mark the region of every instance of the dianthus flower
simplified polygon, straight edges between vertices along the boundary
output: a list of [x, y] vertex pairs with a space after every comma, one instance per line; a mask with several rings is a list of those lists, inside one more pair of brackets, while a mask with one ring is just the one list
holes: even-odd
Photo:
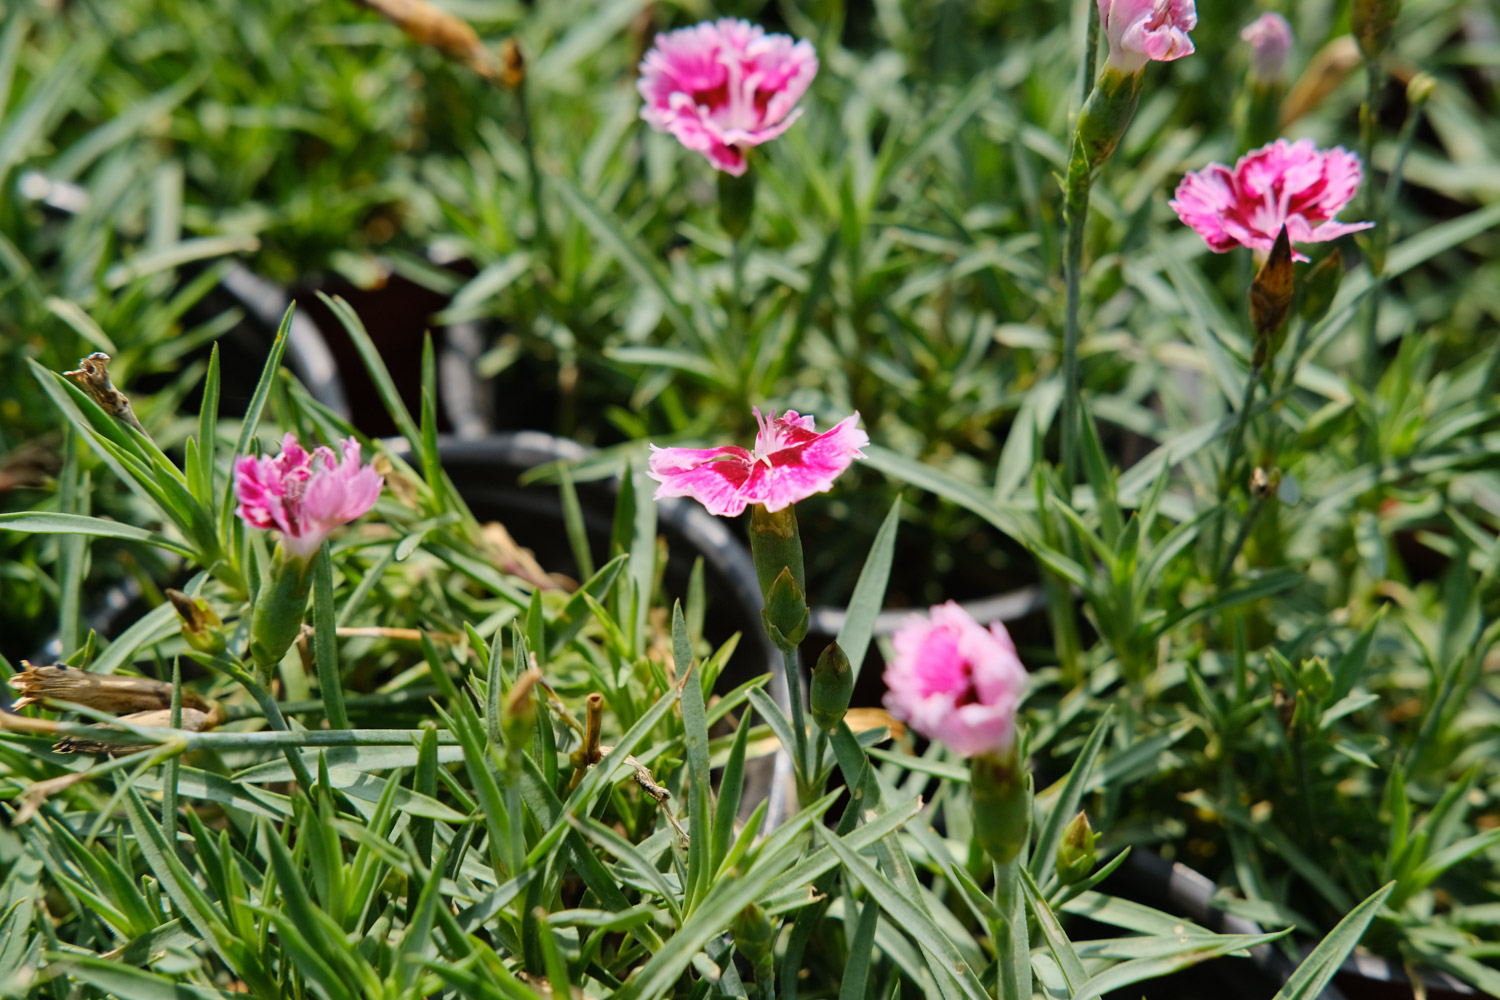
[[818, 61], [811, 43], [771, 33], [746, 21], [726, 18], [659, 35], [641, 63], [638, 90], [646, 102], [640, 114], [655, 130], [672, 133], [687, 148], [704, 154], [715, 168], [738, 177], [746, 171], [746, 149], [778, 137], [802, 114], [796, 104], [817, 74]]
[[[1374, 226], [1373, 222], [1343, 223], [1331, 221], [1353, 198], [1363, 178], [1359, 157], [1340, 147], [1320, 152], [1310, 138], [1292, 142], [1282, 139], [1241, 157], [1233, 169], [1216, 162], [1185, 176], [1170, 203], [1183, 222], [1196, 231], [1214, 252], [1224, 253], [1239, 245], [1268, 253], [1284, 224], [1292, 243], [1324, 242]], [[1294, 259], [1304, 261], [1310, 258], [1294, 251]]]
[[282, 442], [282, 452], [275, 457], [241, 456], [234, 465], [238, 516], [251, 527], [280, 530], [287, 553], [303, 561], [316, 552], [332, 529], [355, 520], [374, 506], [384, 482], [372, 465], [360, 465], [360, 445], [352, 437], [342, 442], [342, 462], [331, 448], [319, 447], [310, 453], [304, 450], [293, 433], [287, 433]]
[[1103, 29], [1109, 45], [1108, 62], [1122, 73], [1131, 74], [1140, 70], [1150, 61], [1171, 61], [1193, 53], [1195, 48], [1187, 33], [1196, 27], [1197, 19], [1193, 0], [1097, 0]]
[[753, 411], [759, 427], [753, 452], [736, 446], [701, 449], [652, 447], [648, 474], [660, 484], [654, 497], [690, 497], [700, 501], [711, 514], [734, 517], [743, 512], [748, 504], [760, 504], [772, 513], [782, 510], [814, 494], [829, 491], [834, 480], [857, 458], [864, 458], [860, 449], [870, 443], [867, 434], [857, 428], [859, 414], [855, 412], [821, 435], [814, 430], [814, 418], [788, 410], [778, 418], [774, 411], [764, 417], [757, 408]]
[[915, 616], [892, 636], [895, 655], [883, 674], [888, 690], [883, 702], [890, 713], [930, 739], [940, 741], [964, 756], [1007, 754], [1014, 740], [1016, 712], [1029, 677], [1004, 626], [996, 621], [987, 631], [955, 602], [933, 607], [929, 618]]

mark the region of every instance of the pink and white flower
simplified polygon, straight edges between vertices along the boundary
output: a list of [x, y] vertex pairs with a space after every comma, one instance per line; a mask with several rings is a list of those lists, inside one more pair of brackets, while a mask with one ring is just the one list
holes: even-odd
[[883, 674], [888, 690], [883, 703], [890, 713], [930, 739], [941, 741], [962, 756], [1008, 752], [1014, 739], [1016, 713], [1029, 677], [1004, 626], [997, 621], [986, 631], [961, 607], [952, 601], [932, 608], [929, 618], [914, 616], [892, 636], [895, 655]]
[[1281, 81], [1284, 75], [1286, 60], [1293, 43], [1292, 29], [1286, 18], [1279, 13], [1267, 12], [1243, 29], [1240, 37], [1251, 46], [1251, 70], [1253, 78], [1262, 83], [1273, 83]]
[[281, 453], [275, 457], [241, 456], [234, 465], [238, 516], [251, 527], [280, 530], [287, 553], [303, 561], [316, 552], [325, 538], [334, 528], [355, 520], [373, 507], [383, 487], [383, 479], [371, 465], [361, 465], [360, 445], [352, 437], [341, 443], [342, 462], [331, 448], [319, 447], [310, 453], [304, 450], [293, 433], [285, 434]]
[[817, 73], [818, 61], [812, 44], [779, 34], [770, 34], [746, 21], [726, 18], [659, 35], [641, 63], [638, 89], [646, 103], [639, 114], [654, 130], [673, 133], [686, 148], [703, 153], [714, 167], [738, 177], [746, 171], [746, 148], [769, 141], [784, 132], [802, 113], [797, 104]]
[[[1323, 242], [1372, 227], [1374, 222], [1340, 223], [1331, 220], [1352, 200], [1363, 178], [1359, 157], [1340, 147], [1320, 152], [1310, 138], [1292, 142], [1280, 139], [1240, 158], [1233, 169], [1216, 162], [1185, 176], [1170, 203], [1183, 222], [1203, 237], [1212, 251], [1223, 254], [1238, 245], [1269, 253], [1284, 224], [1292, 243]], [[1293, 258], [1304, 262], [1310, 258], [1296, 251]]]
[[1138, 73], [1149, 61], [1172, 61], [1193, 53], [1195, 48], [1187, 33], [1196, 27], [1197, 20], [1194, 0], [1097, 0], [1103, 29], [1109, 45], [1108, 63], [1124, 74]]
[[648, 474], [660, 484], [654, 497], [689, 497], [699, 500], [712, 515], [737, 517], [750, 504], [761, 504], [770, 512], [777, 512], [816, 493], [829, 491], [834, 480], [857, 458], [865, 457], [860, 449], [870, 443], [867, 434], [856, 426], [860, 415], [856, 412], [821, 435], [814, 430], [814, 418], [788, 410], [778, 418], [774, 411], [764, 417], [757, 408], [753, 411], [759, 427], [753, 452], [735, 446], [701, 449], [652, 447]]

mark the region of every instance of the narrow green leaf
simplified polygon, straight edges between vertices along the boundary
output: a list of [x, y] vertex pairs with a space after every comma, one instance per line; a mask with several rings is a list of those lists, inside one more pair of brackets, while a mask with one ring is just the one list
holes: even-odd
[[710, 764], [705, 705], [701, 677], [695, 665], [680, 601], [673, 604], [672, 633], [676, 674], [682, 687], [681, 708], [688, 771], [690, 831], [687, 906], [691, 907], [708, 885], [714, 837], [711, 822], [712, 798], [710, 788]]
[[1323, 991], [1346, 958], [1360, 941], [1370, 923], [1395, 887], [1395, 883], [1388, 883], [1352, 910], [1340, 922], [1312, 951], [1278, 992], [1273, 1000], [1315, 1000], [1322, 995]]
[[1055, 869], [1057, 851], [1066, 828], [1078, 811], [1083, 795], [1088, 787], [1092, 773], [1107, 734], [1112, 710], [1110, 705], [1102, 714], [1064, 781], [1061, 789], [1038, 833], [1036, 848], [1030, 859], [1031, 876], [1040, 884], [1045, 885]]
[[817, 826], [816, 832], [837, 857], [849, 874], [860, 882], [894, 922], [937, 960], [928, 962], [935, 976], [954, 979], [964, 996], [974, 1000], [988, 1000], [988, 994], [954, 944], [933, 921], [930, 916], [837, 836], [822, 826]]
[[[867, 900], [861, 912], [853, 935], [849, 938], [848, 953], [840, 985], [839, 1000], [865, 1000], [876, 929], [878, 925], [880, 908], [875, 898]], [[852, 907], [852, 898], [846, 895], [846, 927], [848, 909]]]
[[191, 557], [196, 554], [190, 548], [142, 528], [96, 517], [75, 514], [22, 511], [0, 514], [0, 530], [41, 534], [75, 534], [143, 542]]
[[847, 615], [836, 640], [848, 659], [855, 678], [859, 676], [873, 631], [875, 621], [882, 607], [891, 568], [901, 509], [901, 499], [898, 494], [871, 545], [866, 560], [851, 597]]

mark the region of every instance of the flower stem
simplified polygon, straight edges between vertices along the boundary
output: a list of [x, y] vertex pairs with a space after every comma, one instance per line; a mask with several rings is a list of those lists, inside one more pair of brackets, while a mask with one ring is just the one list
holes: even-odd
[[[1378, 377], [1380, 347], [1378, 333], [1383, 264], [1383, 253], [1371, 253], [1370, 264], [1374, 280], [1367, 301], [1364, 317], [1363, 385], [1372, 389]], [[1361, 159], [1366, 169], [1370, 168], [1378, 125], [1376, 104], [1383, 81], [1383, 72], [1379, 58], [1367, 56], [1365, 63], [1367, 74], [1367, 94], [1360, 110], [1360, 135]], [[1367, 189], [1367, 216], [1377, 223], [1376, 232], [1383, 230], [1385, 201], [1372, 182]], [[1371, 240], [1379, 240], [1378, 234]]]
[[1019, 901], [1017, 892], [1019, 856], [1006, 864], [995, 863], [995, 902], [1002, 916], [995, 929], [995, 942], [997, 953], [998, 997], [1002, 1000], [1027, 1000], [1022, 994], [1021, 970], [1018, 965], [1017, 935], [1027, 934], [1024, 914], [1019, 912]]
[[[1236, 421], [1232, 430], [1221, 478], [1219, 491], [1221, 504], [1227, 504], [1234, 483], [1257, 387], [1261, 378], [1262, 366], [1256, 365], [1251, 369]], [[1228, 566], [1222, 561], [1223, 543], [1222, 531], [1216, 529], [1214, 551], [1211, 566], [1224, 566], [1218, 578], [1222, 581], [1227, 572]], [[1239, 545], [1243, 544], [1249, 521], [1257, 509], [1253, 503], [1240, 532], [1240, 538], [1230, 556], [1230, 563], [1236, 558]], [[1216, 516], [1215, 523], [1220, 521]]]
[[1062, 409], [1061, 448], [1062, 462], [1061, 477], [1065, 487], [1072, 487], [1076, 475], [1081, 414], [1079, 359], [1079, 316], [1084, 235], [1090, 198], [1091, 176], [1080, 143], [1075, 142], [1068, 175], [1065, 206], [1067, 225], [1064, 248], [1065, 261], [1066, 305], [1063, 352], [1064, 395]]

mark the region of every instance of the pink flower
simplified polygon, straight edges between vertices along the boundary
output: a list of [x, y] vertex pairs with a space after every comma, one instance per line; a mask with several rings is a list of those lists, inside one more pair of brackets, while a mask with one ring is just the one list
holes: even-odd
[[930, 620], [915, 616], [892, 636], [895, 653], [883, 676], [889, 690], [883, 700], [888, 711], [928, 738], [941, 741], [963, 756], [1006, 752], [1013, 741], [1017, 708], [1029, 677], [1004, 626], [997, 621], [987, 631], [957, 604], [952, 601], [931, 609]]
[[1187, 33], [1196, 27], [1197, 19], [1193, 0], [1097, 0], [1103, 29], [1109, 44], [1109, 63], [1121, 72], [1129, 74], [1139, 71], [1150, 61], [1172, 61], [1194, 52], [1194, 46]]
[[1240, 37], [1251, 46], [1251, 69], [1253, 78], [1263, 83], [1272, 83], [1281, 81], [1284, 75], [1285, 63], [1293, 43], [1291, 26], [1285, 17], [1278, 13], [1267, 12], [1243, 29]]
[[711, 514], [737, 517], [750, 504], [762, 504], [769, 512], [777, 512], [816, 493], [829, 491], [834, 480], [857, 458], [865, 457], [859, 449], [869, 444], [868, 435], [857, 428], [857, 411], [821, 435], [814, 431], [814, 418], [787, 411], [779, 419], [773, 410], [767, 417], [754, 410], [759, 427], [753, 452], [732, 445], [712, 449], [652, 448], [648, 474], [660, 484], [654, 497], [691, 497], [700, 501]]
[[[1241, 157], [1233, 170], [1217, 162], [1184, 177], [1171, 204], [1183, 222], [1200, 234], [1214, 252], [1223, 253], [1239, 245], [1268, 253], [1284, 224], [1293, 243], [1324, 242], [1374, 226], [1373, 222], [1341, 223], [1330, 220], [1352, 200], [1362, 180], [1360, 158], [1340, 147], [1320, 152], [1309, 138], [1294, 143], [1281, 139]], [[1294, 260], [1308, 261], [1307, 256], [1294, 252]]]
[[238, 516], [252, 527], [280, 530], [287, 553], [304, 560], [317, 551], [325, 537], [335, 528], [359, 518], [375, 504], [383, 485], [383, 478], [375, 472], [373, 465], [360, 465], [360, 446], [352, 437], [342, 442], [342, 463], [329, 447], [319, 447], [309, 455], [292, 432], [283, 437], [281, 454], [275, 457], [241, 456], [234, 466]]
[[746, 148], [766, 142], [783, 133], [802, 113], [795, 105], [818, 72], [818, 60], [811, 44], [779, 34], [766, 34], [762, 28], [745, 21], [726, 18], [659, 35], [641, 63], [638, 90], [646, 102], [640, 116], [656, 130], [673, 133], [686, 148], [703, 153], [715, 168], [739, 177], [746, 169]]

